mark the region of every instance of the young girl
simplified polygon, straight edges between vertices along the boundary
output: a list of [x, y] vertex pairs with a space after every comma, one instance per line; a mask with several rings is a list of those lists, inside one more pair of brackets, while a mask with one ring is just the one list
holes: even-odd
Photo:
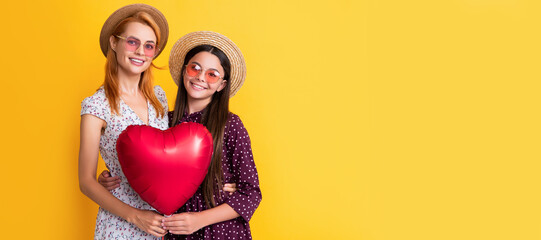
[[[193, 32], [179, 39], [172, 49], [169, 62], [170, 72], [175, 82], [179, 86], [174, 111], [170, 116], [170, 125], [174, 126], [183, 122], [192, 122], [203, 123], [212, 134], [214, 141], [214, 151], [208, 173], [204, 181], [192, 198], [175, 214], [170, 217], [163, 218], [163, 228], [171, 233], [166, 235], [165, 239], [251, 239], [250, 227], [248, 223], [262, 198], [259, 186], [258, 176], [252, 154], [249, 136], [239, 117], [229, 111], [229, 98], [239, 90], [244, 80], [246, 71], [243, 55], [234, 43], [224, 36], [213, 32]], [[229, 195], [221, 190], [223, 182], [236, 182], [237, 191]]]
[[[120, 133], [129, 125], [147, 125], [164, 130], [168, 128], [168, 119], [166, 115], [168, 106], [165, 94], [159, 86], [152, 88], [152, 76], [150, 67], [153, 60], [165, 46], [168, 36], [168, 26], [165, 17], [155, 8], [142, 4], [132, 4], [119, 9], [108, 18], [101, 31], [100, 42], [102, 51], [107, 58], [105, 79], [102, 87], [82, 102], [79, 162], [79, 183], [81, 191], [100, 206], [96, 220], [95, 239], [157, 239], [167, 233], [161, 225], [163, 217], [157, 213], [135, 193], [128, 183], [119, 165], [116, 149], [116, 141]], [[117, 176], [119, 187], [109, 192], [95, 180], [98, 158], [98, 149], [112, 175]]]

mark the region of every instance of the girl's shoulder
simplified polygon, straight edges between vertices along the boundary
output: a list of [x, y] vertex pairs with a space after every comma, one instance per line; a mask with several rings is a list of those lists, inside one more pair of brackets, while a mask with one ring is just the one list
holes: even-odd
[[229, 112], [228, 115], [228, 119], [226, 125], [226, 126], [232, 124], [238, 125], [239, 123], [242, 124], [242, 121], [239, 116], [231, 112]]
[[239, 116], [235, 114], [230, 112], [228, 118], [224, 132], [224, 143], [227, 149], [234, 152], [234, 149], [241, 149], [241, 146], [250, 146], [250, 138], [247, 130], [244, 125], [244, 124]]
[[228, 119], [226, 123], [225, 130], [225, 132], [230, 134], [233, 133], [242, 133], [246, 132], [244, 125], [240, 117], [237, 115], [231, 112], [229, 112]]

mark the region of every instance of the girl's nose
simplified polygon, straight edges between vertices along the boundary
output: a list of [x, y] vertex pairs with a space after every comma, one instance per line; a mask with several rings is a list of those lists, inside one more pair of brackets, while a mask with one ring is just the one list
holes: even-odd
[[201, 82], [206, 82], [205, 75], [202, 71], [198, 76], [198, 80], [203, 81]]

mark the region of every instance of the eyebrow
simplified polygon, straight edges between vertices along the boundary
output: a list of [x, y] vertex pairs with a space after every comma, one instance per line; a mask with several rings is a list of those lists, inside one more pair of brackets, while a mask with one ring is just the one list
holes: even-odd
[[[134, 36], [130, 36], [132, 35], [128, 36], [129, 37], [134, 38], [139, 41], [142, 41], [140, 39]], [[152, 40], [148, 40], [150, 41], [146, 41], [145, 43], [150, 43], [148, 42], [154, 43], [156, 43]]]

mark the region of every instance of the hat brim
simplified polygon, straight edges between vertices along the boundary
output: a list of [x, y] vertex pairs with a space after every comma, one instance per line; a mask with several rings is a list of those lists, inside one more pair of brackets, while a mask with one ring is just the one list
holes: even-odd
[[151, 6], [144, 4], [132, 4], [123, 7], [117, 10], [108, 17], [103, 26], [101, 30], [100, 37], [100, 46], [103, 54], [107, 57], [107, 52], [109, 48], [109, 39], [117, 25], [122, 21], [138, 12], [145, 12], [151, 15], [153, 19], [156, 23], [160, 29], [161, 34], [160, 41], [157, 46], [158, 46], [158, 52], [154, 58], [160, 55], [166, 44], [168, 39], [169, 30], [168, 23], [164, 15], [157, 9]]
[[230, 97], [233, 97], [239, 90], [243, 84], [246, 76], [246, 67], [244, 58], [239, 48], [228, 38], [218, 33], [209, 31], [200, 31], [187, 34], [178, 40], [177, 41], [172, 48], [169, 59], [169, 65], [170, 73], [175, 83], [179, 85], [182, 67], [184, 64], [184, 58], [189, 51], [195, 47], [202, 45], [210, 45], [216, 47], [225, 53], [231, 64], [231, 68], [230, 79], [226, 79], [230, 84]]

